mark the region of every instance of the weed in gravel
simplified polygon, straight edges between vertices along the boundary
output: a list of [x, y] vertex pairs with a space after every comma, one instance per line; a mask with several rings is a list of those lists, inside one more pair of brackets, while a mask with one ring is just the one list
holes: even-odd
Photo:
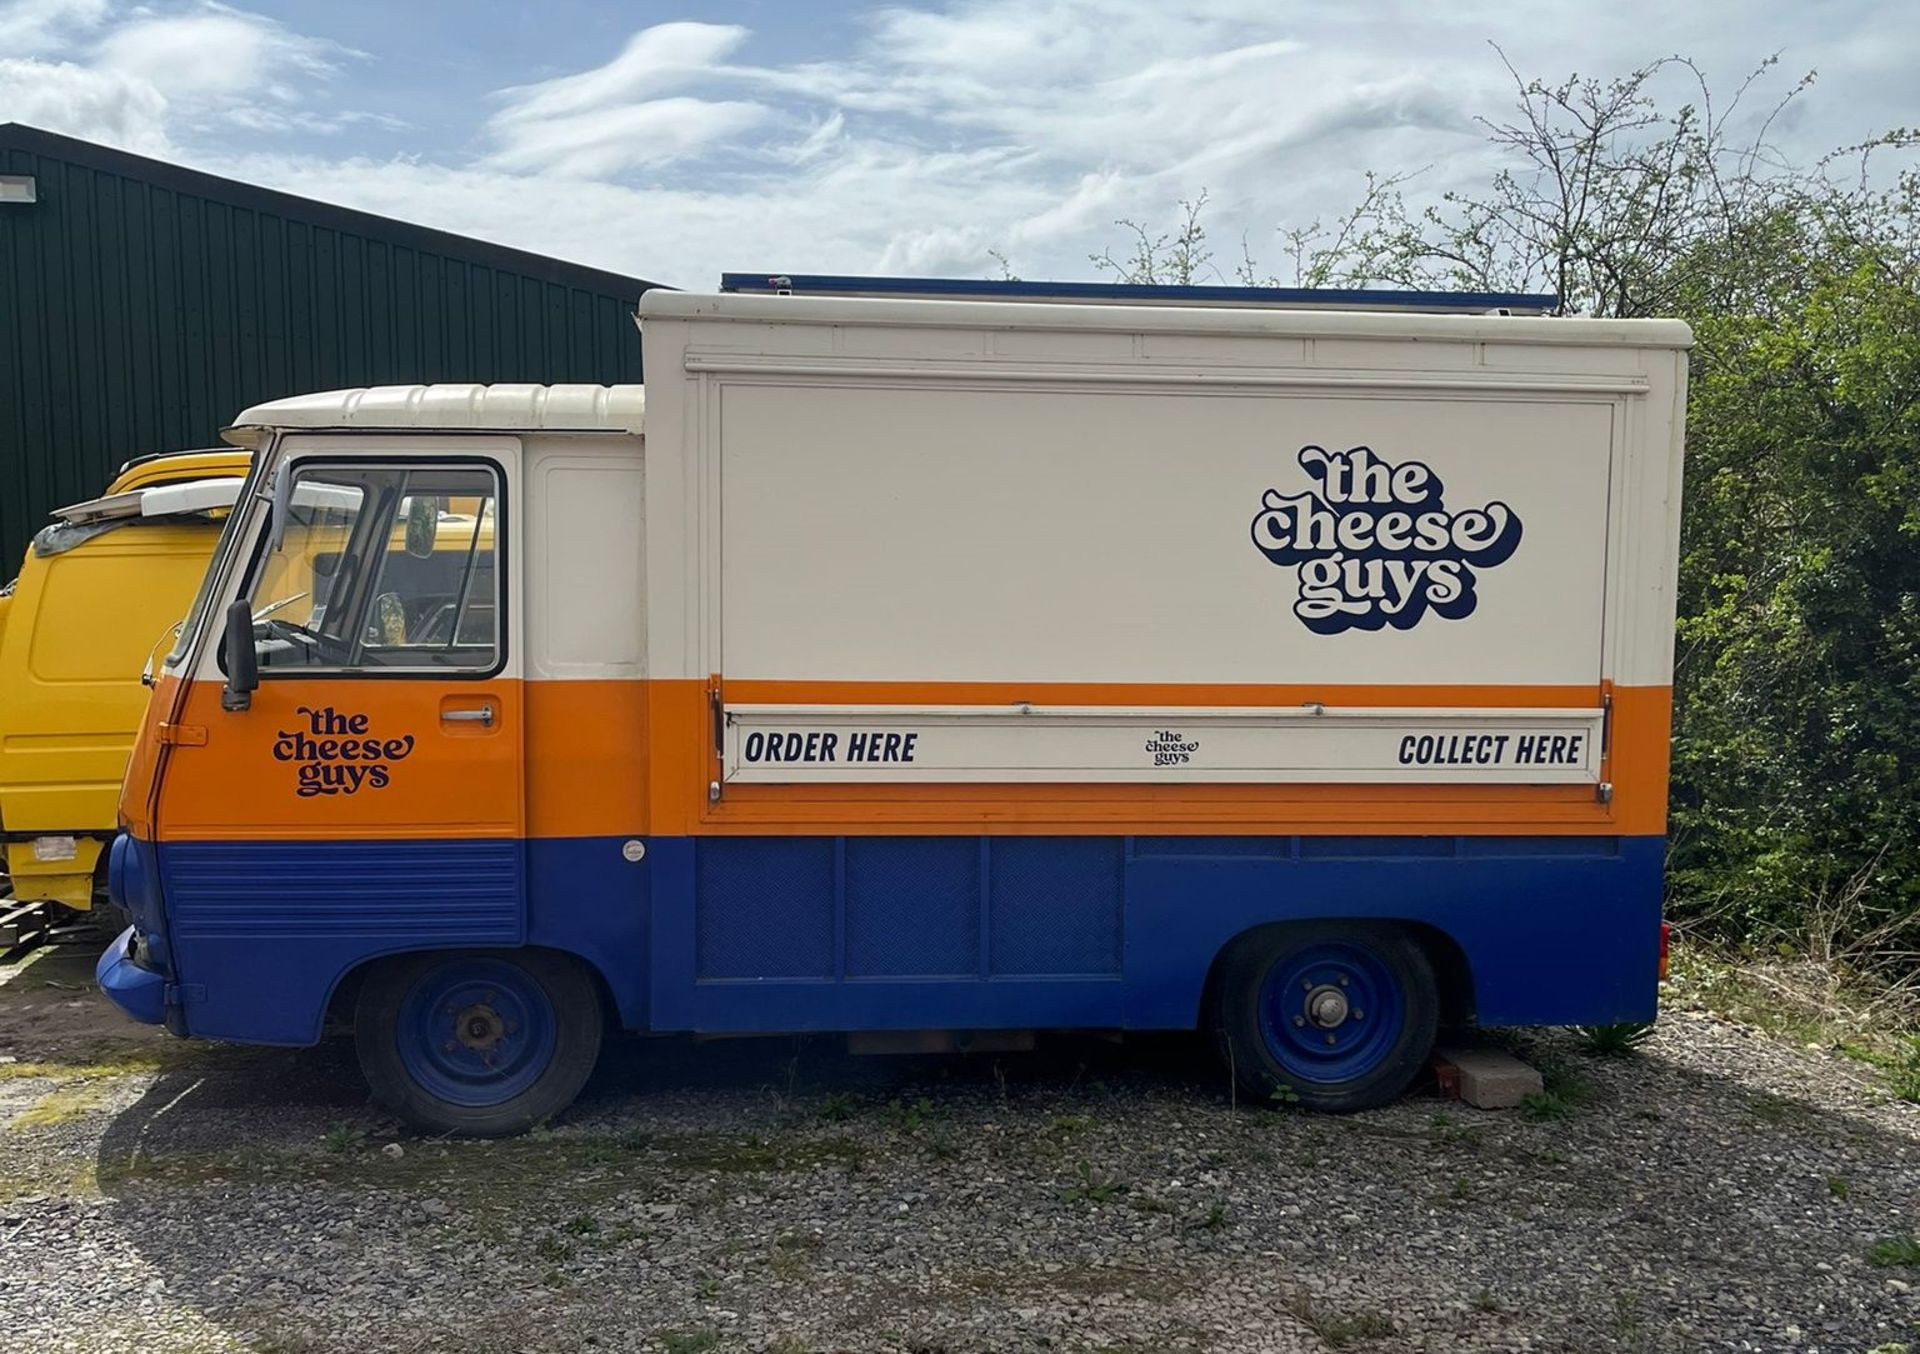
[[92, 1062], [69, 1063], [30, 1061], [0, 1063], [0, 1081], [46, 1078], [79, 1081], [102, 1080], [140, 1074], [161, 1072], [182, 1060], [176, 1056], [171, 1057], [156, 1053]]
[[692, 1332], [662, 1332], [659, 1337], [666, 1354], [702, 1354], [719, 1346], [721, 1337], [715, 1328], [703, 1328]]
[[1448, 1190], [1448, 1198], [1455, 1202], [1464, 1202], [1471, 1199], [1472, 1195], [1470, 1182], [1464, 1177], [1457, 1177], [1452, 1180]]
[[756, 1135], [733, 1139], [688, 1135], [681, 1139], [665, 1139], [654, 1142], [654, 1150], [664, 1150], [672, 1164], [695, 1171], [717, 1173], [772, 1173], [807, 1170], [830, 1164], [857, 1165], [864, 1154], [859, 1144], [843, 1139], [805, 1140], [775, 1143]]
[[1340, 1315], [1320, 1307], [1306, 1293], [1298, 1293], [1289, 1301], [1287, 1310], [1331, 1349], [1345, 1349], [1360, 1341], [1389, 1338], [1399, 1333], [1396, 1324], [1382, 1313], [1368, 1309]]
[[1225, 1231], [1230, 1225], [1230, 1217], [1225, 1200], [1215, 1200], [1210, 1205], [1206, 1213], [1198, 1217], [1188, 1228], [1192, 1231], [1203, 1231], [1215, 1234]]
[[1471, 1304], [1475, 1310], [1487, 1314], [1495, 1314], [1502, 1310], [1500, 1304], [1489, 1288], [1481, 1287], [1471, 1299]]
[[1463, 1126], [1451, 1116], [1443, 1112], [1436, 1112], [1430, 1119], [1435, 1141], [1441, 1144], [1457, 1146], [1471, 1150], [1479, 1148], [1483, 1143], [1480, 1129]]
[[1175, 1212], [1174, 1206], [1159, 1196], [1142, 1192], [1131, 1195], [1130, 1204], [1137, 1211], [1150, 1214], [1171, 1214]]
[[1278, 1109], [1297, 1108], [1301, 1101], [1298, 1091], [1290, 1085], [1281, 1084], [1271, 1092], [1270, 1101], [1273, 1108]]
[[1127, 1190], [1127, 1186], [1110, 1176], [1097, 1172], [1087, 1160], [1083, 1159], [1078, 1163], [1079, 1182], [1059, 1190], [1060, 1202], [1071, 1204], [1078, 1203], [1105, 1204]]
[[563, 1230], [575, 1237], [584, 1238], [593, 1236], [600, 1231], [600, 1223], [592, 1214], [583, 1213], [575, 1216], [563, 1224]]
[[775, 1276], [783, 1281], [791, 1281], [800, 1277], [810, 1268], [813, 1257], [824, 1247], [823, 1238], [815, 1233], [788, 1232], [777, 1237], [769, 1258], [770, 1267]]
[[1057, 1142], [1065, 1142], [1076, 1138], [1086, 1133], [1092, 1126], [1092, 1121], [1089, 1117], [1077, 1115], [1061, 1115], [1050, 1119], [1042, 1130], [1042, 1136]]
[[1846, 1200], [1850, 1193], [1850, 1181], [1844, 1176], [1835, 1175], [1827, 1177], [1827, 1186], [1830, 1196], [1837, 1200]]
[[1755, 1119], [1767, 1125], [1779, 1125], [1805, 1118], [1808, 1113], [1807, 1107], [1796, 1100], [1771, 1092], [1757, 1093], [1746, 1105], [1747, 1113]]
[[573, 1248], [569, 1243], [557, 1235], [549, 1234], [540, 1239], [536, 1244], [535, 1251], [541, 1258], [556, 1263], [563, 1262], [573, 1257]]
[[1521, 1118], [1530, 1122], [1550, 1122], [1568, 1119], [1577, 1114], [1577, 1106], [1570, 1100], [1553, 1090], [1545, 1090], [1525, 1096], [1517, 1109]]
[[102, 1104], [108, 1095], [108, 1088], [92, 1081], [78, 1081], [62, 1085], [42, 1096], [13, 1119], [10, 1126], [14, 1131], [55, 1126], [77, 1120]]
[[961, 1154], [963, 1144], [961, 1138], [947, 1125], [936, 1124], [924, 1134], [923, 1139], [928, 1154], [937, 1161], [951, 1161]]
[[335, 1155], [345, 1155], [357, 1152], [365, 1146], [366, 1136], [364, 1130], [347, 1121], [337, 1121], [322, 1138], [321, 1143], [324, 1150]]
[[897, 1132], [910, 1135], [917, 1132], [933, 1116], [934, 1108], [928, 1097], [921, 1096], [911, 1106], [896, 1098], [887, 1105], [885, 1115], [889, 1127]]
[[843, 1092], [832, 1092], [827, 1095], [818, 1112], [818, 1117], [828, 1122], [837, 1123], [844, 1122], [852, 1118], [856, 1112], [856, 1104], [851, 1096]]
[[1866, 1256], [1868, 1263], [1877, 1267], [1920, 1267], [1920, 1241], [1912, 1236], [1888, 1237], [1877, 1241], [1867, 1249]]
[[1893, 1057], [1884, 1069], [1890, 1091], [1897, 1099], [1910, 1103], [1920, 1104], [1920, 1035], [1907, 1035], [1902, 1042], [1904, 1046], [1897, 1056]]
[[1653, 1036], [1654, 1026], [1651, 1022], [1622, 1022], [1601, 1025], [1577, 1027], [1576, 1032], [1583, 1052], [1599, 1057], [1620, 1057], [1631, 1053]]

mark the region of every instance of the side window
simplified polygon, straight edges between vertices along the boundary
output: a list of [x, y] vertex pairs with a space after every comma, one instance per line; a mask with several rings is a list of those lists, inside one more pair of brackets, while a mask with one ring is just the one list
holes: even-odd
[[502, 600], [496, 560], [500, 488], [497, 470], [484, 466], [305, 464], [298, 466], [277, 507], [282, 526], [255, 564], [246, 592], [254, 613], [256, 649], [263, 678], [300, 673], [395, 669], [493, 671], [499, 666]]

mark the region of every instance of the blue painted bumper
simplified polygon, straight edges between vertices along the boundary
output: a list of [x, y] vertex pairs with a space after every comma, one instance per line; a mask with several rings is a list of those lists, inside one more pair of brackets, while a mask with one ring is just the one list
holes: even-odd
[[135, 934], [131, 925], [109, 945], [96, 964], [96, 980], [101, 989], [126, 1015], [141, 1023], [160, 1024], [164, 1022], [166, 981], [163, 975], [141, 967], [132, 961], [128, 954]]

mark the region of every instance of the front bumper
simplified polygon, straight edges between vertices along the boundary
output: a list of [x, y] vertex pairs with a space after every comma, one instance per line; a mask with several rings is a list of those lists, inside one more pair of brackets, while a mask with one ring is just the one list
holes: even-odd
[[131, 1019], [146, 1024], [162, 1024], [165, 1018], [166, 979], [163, 975], [137, 965], [130, 956], [136, 929], [130, 926], [109, 944], [96, 965], [96, 980], [102, 991]]

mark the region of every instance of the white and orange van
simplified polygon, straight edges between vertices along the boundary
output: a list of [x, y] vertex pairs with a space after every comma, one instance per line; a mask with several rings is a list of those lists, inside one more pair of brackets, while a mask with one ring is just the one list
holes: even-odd
[[1417, 1075], [1444, 1020], [1519, 1025], [1649, 1020], [1656, 1004], [1686, 346], [1683, 324], [1542, 316], [1540, 299], [1078, 288], [1065, 302], [1036, 284], [921, 284], [907, 297], [869, 280], [788, 279], [706, 295], [650, 292], [639, 305], [648, 387], [440, 386], [337, 391], [247, 409], [229, 438], [255, 451], [254, 470], [153, 699], [126, 784], [111, 887], [136, 922], [101, 960], [101, 984], [128, 1012], [189, 1036], [300, 1046], [345, 1019], [379, 1098], [432, 1130], [509, 1133], [561, 1110], [588, 1076], [605, 1029], [709, 1032], [1215, 1028], [1246, 1091], [1339, 1110], [1384, 1102]]

